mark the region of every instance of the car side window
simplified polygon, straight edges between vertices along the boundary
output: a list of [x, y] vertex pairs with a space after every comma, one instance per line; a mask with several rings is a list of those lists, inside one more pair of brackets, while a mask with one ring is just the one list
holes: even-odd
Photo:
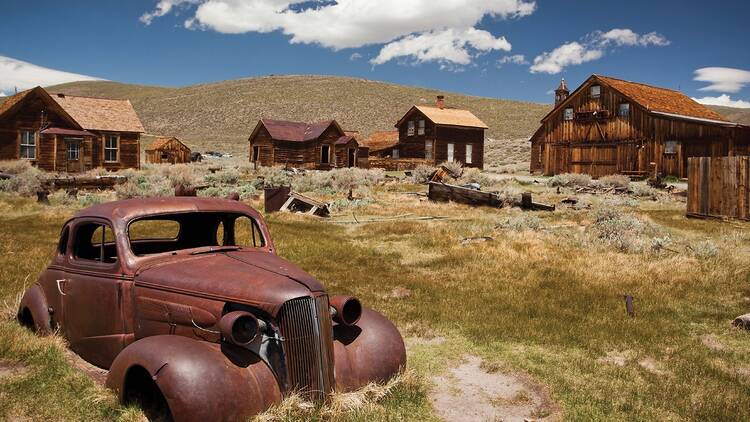
[[63, 228], [58, 245], [58, 254], [63, 255], [65, 255], [67, 252], [68, 243], [70, 231], [70, 227], [71, 226], [67, 225]]
[[74, 251], [74, 255], [76, 259], [94, 261], [104, 263], [113, 263], [117, 262], [117, 250], [113, 231], [109, 225], [98, 222], [91, 222], [78, 225], [75, 236]]
[[233, 223], [233, 240], [226, 237], [224, 245], [240, 246], [245, 247], [264, 247], [266, 243], [262, 233], [256, 221], [248, 216], [238, 216]]

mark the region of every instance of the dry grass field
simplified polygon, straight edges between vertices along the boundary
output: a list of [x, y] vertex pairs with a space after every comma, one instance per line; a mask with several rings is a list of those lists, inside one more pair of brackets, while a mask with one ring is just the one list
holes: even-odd
[[[749, 311], [750, 298], [750, 223], [685, 219], [685, 199], [650, 189], [642, 183], [630, 184], [631, 194], [580, 194], [575, 189], [581, 185], [622, 185], [628, 182], [614, 178], [593, 182], [581, 177], [539, 178], [536, 184], [527, 178], [473, 176], [504, 196], [512, 197], [531, 190], [537, 201], [559, 205], [555, 212], [524, 212], [516, 208], [497, 209], [431, 202], [421, 195], [427, 188], [408, 180], [386, 181], [379, 172], [305, 176], [293, 184], [310, 195], [337, 204], [330, 219], [283, 213], [266, 215], [279, 253], [319, 278], [332, 293], [354, 294], [395, 321], [408, 343], [408, 372], [393, 385], [335, 397], [329, 406], [311, 408], [293, 399], [261, 416], [260, 420], [433, 420], [444, 414], [445, 395], [458, 397], [467, 417], [480, 405], [495, 412], [495, 418], [512, 417], [520, 405], [531, 419], [610, 420], [750, 420], [750, 333], [730, 326], [731, 318]], [[62, 223], [85, 203], [138, 193], [158, 194], [162, 182], [206, 175], [152, 169], [129, 188], [70, 201], [54, 194], [49, 207], [14, 193], [0, 193], [0, 303], [5, 303], [0, 329], [0, 419], [67, 420], [138, 420], [139, 409], [119, 407], [112, 395], [70, 364], [60, 337], [37, 338], [12, 320], [18, 295], [46, 265]], [[462, 399], [463, 390], [489, 391], [470, 382], [492, 378], [522, 380], [520, 388], [507, 395], [476, 394]], [[238, 169], [238, 179], [233, 173], [220, 177], [238, 186], [251, 185], [257, 175]], [[635, 318], [625, 312], [624, 294], [635, 297]], [[354, 202], [345, 200], [346, 184], [357, 183]], [[262, 204], [247, 190], [246, 201], [257, 207]], [[559, 203], [572, 195], [579, 200], [574, 206]], [[265, 173], [268, 179], [284, 177], [276, 173]]]

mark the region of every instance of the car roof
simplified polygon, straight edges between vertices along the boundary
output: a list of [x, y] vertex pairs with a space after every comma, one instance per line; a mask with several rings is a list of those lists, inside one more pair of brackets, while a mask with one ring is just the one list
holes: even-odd
[[226, 212], [247, 214], [256, 218], [260, 215], [251, 207], [240, 201], [227, 199], [198, 197], [158, 197], [156, 198], [139, 198], [116, 201], [94, 205], [78, 212], [74, 218], [94, 217], [107, 219], [112, 221], [121, 220], [130, 220], [151, 215], [193, 212]]

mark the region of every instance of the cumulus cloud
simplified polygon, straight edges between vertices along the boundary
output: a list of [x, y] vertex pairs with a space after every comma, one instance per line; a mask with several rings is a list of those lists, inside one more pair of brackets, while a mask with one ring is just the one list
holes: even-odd
[[542, 73], [555, 74], [560, 73], [566, 66], [577, 65], [600, 59], [609, 50], [620, 47], [643, 47], [654, 46], [661, 47], [669, 45], [670, 41], [661, 34], [654, 32], [641, 35], [629, 29], [622, 29], [616, 28], [606, 32], [595, 31], [587, 35], [580, 41], [567, 42], [549, 52], [545, 52], [535, 57], [530, 68], [531, 73]]
[[505, 64], [509, 64], [524, 65], [529, 64], [524, 55], [520, 54], [516, 54], [514, 55], [504, 56], [497, 61], [499, 67], [500, 66]]
[[101, 80], [101, 79], [85, 75], [61, 71], [43, 67], [8, 57], [0, 56], [0, 92], [11, 93], [16, 89], [21, 90], [31, 88], [35, 86], [46, 86], [76, 81], [91, 80]]
[[710, 96], [699, 98], [692, 98], [697, 102], [707, 105], [714, 105], [731, 107], [740, 108], [750, 108], [750, 101], [738, 100], [732, 100], [730, 95], [726, 94], [721, 95], [716, 97], [710, 97]]
[[447, 62], [460, 65], [470, 64], [473, 58], [472, 51], [485, 52], [496, 50], [510, 51], [512, 45], [503, 37], [497, 38], [487, 31], [471, 28], [464, 30], [447, 29], [440, 31], [433, 31], [416, 35], [410, 35], [383, 47], [378, 56], [370, 61], [374, 65], [382, 64], [397, 58], [410, 57], [417, 63], [434, 61], [439, 62]]
[[335, 50], [373, 45], [384, 45], [383, 50], [372, 62], [376, 64], [385, 63], [387, 57], [395, 58], [407, 55], [417, 61], [435, 61], [461, 64], [477, 52], [509, 49], [510, 43], [502, 37], [498, 37], [475, 27], [485, 18], [504, 19], [518, 18], [532, 14], [536, 8], [536, 2], [532, 0], [381, 0], [332, 0], [323, 2], [304, 0], [160, 0], [153, 11], [143, 15], [140, 20], [150, 23], [154, 18], [168, 14], [180, 5], [188, 6], [195, 5], [194, 14], [185, 21], [185, 27], [233, 34], [254, 32], [261, 33], [279, 31], [289, 36], [291, 43], [315, 44]]
[[699, 89], [702, 91], [711, 91], [729, 93], [736, 93], [750, 83], [750, 71], [732, 68], [722, 67], [708, 67], [695, 70], [695, 75], [694, 80], [709, 83], [709, 85]]

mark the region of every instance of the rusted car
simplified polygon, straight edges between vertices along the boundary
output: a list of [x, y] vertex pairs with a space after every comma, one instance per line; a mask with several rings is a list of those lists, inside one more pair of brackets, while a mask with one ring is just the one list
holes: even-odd
[[315, 278], [277, 255], [266, 225], [260, 214], [242, 202], [223, 199], [177, 197], [118, 201], [88, 207], [64, 224], [56, 251], [49, 266], [23, 296], [18, 313], [19, 321], [45, 334], [59, 328], [73, 351], [90, 363], [109, 370], [106, 385], [116, 391], [123, 402], [138, 402], [149, 415], [163, 414], [179, 421], [241, 420], [265, 410], [291, 392], [300, 392], [315, 400], [323, 400], [333, 391], [350, 391], [373, 381], [386, 381], [405, 365], [405, 347], [400, 333], [389, 320], [349, 296], [328, 296], [324, 287]]

